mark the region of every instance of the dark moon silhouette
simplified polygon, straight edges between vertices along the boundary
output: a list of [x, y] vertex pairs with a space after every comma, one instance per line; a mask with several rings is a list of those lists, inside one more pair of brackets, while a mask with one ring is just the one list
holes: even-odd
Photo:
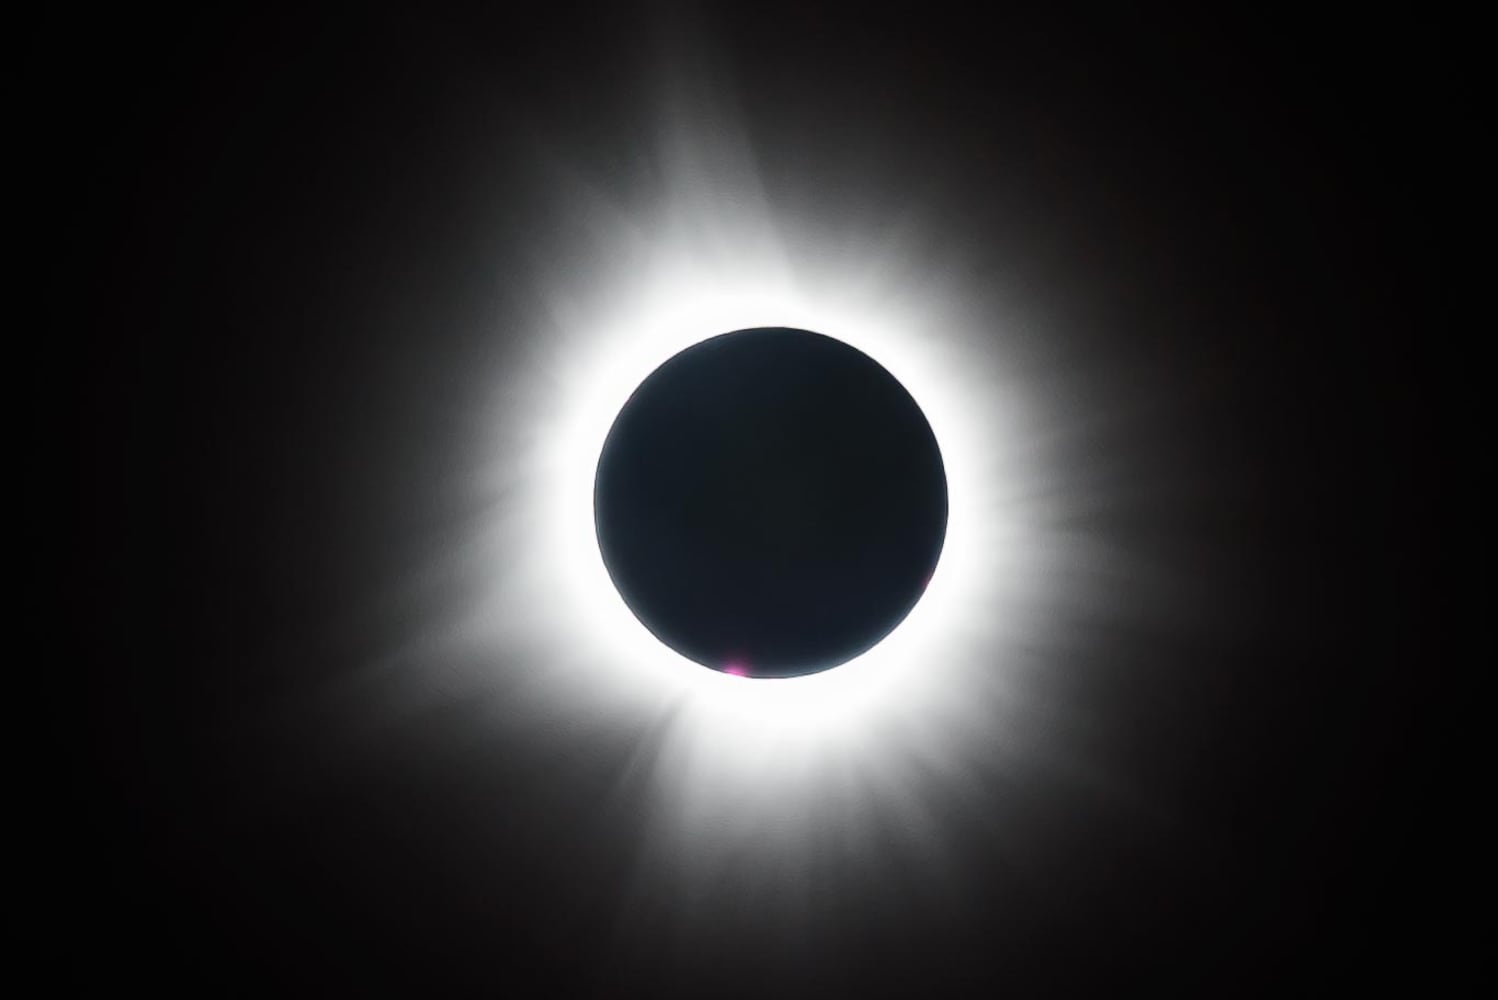
[[595, 519], [602, 556], [614, 583], [636, 617], [667, 646], [705, 667], [755, 677], [790, 677], [834, 668], [876, 645], [904, 619], [922, 595], [942, 551], [948, 508], [946, 478], [938, 444], [922, 411], [902, 385], [872, 358], [838, 340], [801, 329], [761, 328], [727, 333], [696, 344], [663, 363], [637, 388], [617, 417], [602, 449], [595, 485]]

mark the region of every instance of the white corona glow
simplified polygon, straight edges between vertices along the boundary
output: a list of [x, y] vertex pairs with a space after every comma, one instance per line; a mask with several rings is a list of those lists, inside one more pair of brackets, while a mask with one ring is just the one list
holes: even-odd
[[[619, 798], [646, 798], [652, 876], [670, 875], [692, 897], [742, 850], [761, 858], [753, 877], [797, 883], [810, 863], [860, 854], [859, 839], [893, 829], [913, 851], [939, 868], [938, 809], [955, 793], [980, 795], [1038, 751], [1045, 723], [1032, 669], [1060, 627], [1056, 597], [1080, 604], [1104, 560], [1091, 546], [1054, 529], [1052, 502], [1065, 485], [1045, 462], [1048, 410], [1006, 365], [1005, 341], [1022, 342], [1031, 332], [996, 305], [993, 291], [930, 253], [907, 205], [857, 218], [777, 211], [762, 192], [746, 146], [726, 125], [705, 136], [686, 114], [665, 129], [656, 157], [663, 180], [649, 198], [568, 180], [564, 164], [547, 166], [559, 190], [565, 244], [538, 250], [535, 272], [521, 280], [531, 297], [528, 324], [497, 366], [487, 425], [472, 459], [486, 517], [463, 549], [479, 561], [464, 623], [454, 630], [489, 688], [495, 725], [544, 743], [563, 759], [578, 746], [628, 747], [617, 764]], [[888, 637], [855, 660], [819, 674], [780, 680], [743, 678], [707, 669], [666, 648], [632, 615], [604, 569], [594, 526], [593, 482], [604, 439], [629, 395], [660, 364], [692, 344], [734, 330], [769, 326], [802, 328], [834, 337], [873, 357], [909, 390], [939, 442], [948, 480], [949, 516], [941, 559], [924, 597]]]
[[[1045, 584], [1033, 471], [1020, 466], [1027, 452], [1009, 437], [1026, 422], [992, 345], [996, 331], [981, 327], [935, 276], [921, 275], [905, 258], [853, 253], [841, 259], [805, 245], [754, 246], [767, 221], [726, 200], [708, 213], [694, 196], [695, 232], [663, 224], [658, 235], [641, 234], [648, 221], [637, 218], [627, 234], [635, 267], [614, 283], [576, 279], [550, 297], [536, 340], [544, 352], [505, 386], [527, 379], [531, 394], [505, 393], [496, 408], [501, 421], [524, 428], [523, 445], [504, 437], [492, 457], [506, 484], [506, 512], [493, 525], [504, 568], [485, 615], [496, 648], [529, 650], [528, 709], [574, 730], [604, 721], [641, 727], [640, 739], [659, 741], [648, 775], [673, 835], [734, 828], [731, 840], [772, 829], [804, 835], [829, 823], [829, 812], [920, 797], [902, 784], [964, 773], [963, 754], [990, 754], [1004, 727], [1006, 688], [1035, 631], [1019, 618]], [[921, 406], [941, 448], [948, 481], [949, 517], [941, 560], [926, 592], [907, 618], [877, 646], [838, 668], [791, 679], [747, 679], [707, 669], [663, 646], [630, 612], [605, 571], [595, 534], [593, 496], [595, 469], [608, 431], [630, 394], [659, 364], [694, 343], [731, 330], [781, 325], [824, 333], [861, 350], [889, 370]], [[735, 232], [749, 251], [723, 252]], [[890, 270], [908, 273], [908, 282], [890, 281]], [[798, 254], [821, 262], [793, 267]]]

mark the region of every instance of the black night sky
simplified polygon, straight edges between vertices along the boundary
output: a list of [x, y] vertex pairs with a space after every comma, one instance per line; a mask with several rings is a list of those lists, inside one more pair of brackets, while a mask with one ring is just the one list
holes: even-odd
[[[1411, 938], [1413, 735], [1425, 699], [1415, 453], [1425, 389], [1412, 346], [1445, 324], [1428, 159], [1439, 146], [1441, 37], [1428, 24], [1251, 16], [1051, 18], [880, 5], [599, 3], [295, 12], [54, 14], [29, 34], [50, 227], [42, 298], [64, 364], [71, 518], [64, 737], [72, 755], [62, 979], [95, 988], [183, 988], [197, 995], [759, 996], [1279, 995], [1422, 975]], [[916, 696], [859, 739], [864, 757], [806, 762], [847, 776], [840, 789], [761, 776], [740, 796], [683, 709], [651, 714], [614, 674], [591, 612], [562, 603], [542, 577], [559, 560], [522, 519], [549, 446], [536, 428], [588, 366], [593, 324], [669, 230], [648, 221], [663, 203], [732, 261], [739, 219], [761, 217], [808, 276], [878, 264], [871, 288], [962, 324], [925, 329], [913, 351], [962, 372], [1002, 371], [991, 401], [1029, 416], [1003, 430], [1050, 547], [1007, 579], [1014, 606], [960, 597], [964, 690]], [[860, 465], [858, 489], [936, 515], [904, 470]], [[660, 798], [698, 778], [728, 809], [674, 821]], [[867, 577], [925, 558], [920, 537], [864, 561]], [[960, 715], [921, 716], [933, 697]], [[943, 440], [943, 458], [982, 462]]]

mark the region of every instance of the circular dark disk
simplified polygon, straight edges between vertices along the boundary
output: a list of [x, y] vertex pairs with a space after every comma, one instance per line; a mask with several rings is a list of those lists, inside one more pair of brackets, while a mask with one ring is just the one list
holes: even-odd
[[605, 566], [629, 608], [662, 643], [705, 667], [756, 677], [794, 677], [835, 667], [874, 646], [900, 623], [919, 600], [941, 555], [948, 510], [946, 479], [939, 447], [924, 414], [903, 386], [873, 359], [839, 340], [799, 329], [759, 328], [723, 334], [692, 346], [661, 365], [638, 387], [618, 415], [601, 452], [595, 484], [595, 523]]

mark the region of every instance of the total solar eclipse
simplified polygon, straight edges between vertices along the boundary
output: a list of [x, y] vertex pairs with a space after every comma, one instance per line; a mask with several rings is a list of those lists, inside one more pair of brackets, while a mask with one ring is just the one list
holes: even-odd
[[616, 588], [636, 618], [665, 645], [704, 667], [752, 677], [781, 678], [815, 673], [845, 663], [874, 646], [904, 620], [921, 597], [941, 555], [949, 506], [941, 451], [923, 412], [903, 386], [875, 360], [840, 340], [804, 330], [758, 327], [714, 336], [680, 352], [652, 372], [625, 403], [605, 439], [594, 484], [595, 525], [603, 561]]

